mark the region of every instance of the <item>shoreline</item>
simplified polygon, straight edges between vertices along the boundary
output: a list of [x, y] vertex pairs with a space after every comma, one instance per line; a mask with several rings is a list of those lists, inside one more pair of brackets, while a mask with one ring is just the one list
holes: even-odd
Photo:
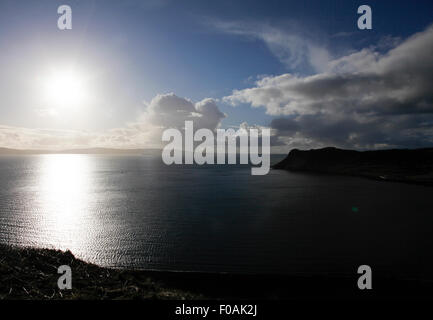
[[[433, 288], [433, 282], [377, 276], [373, 277], [375, 290], [361, 291], [356, 286], [358, 276], [355, 272], [352, 276], [320, 275], [291, 275], [245, 274], [135, 270], [105, 268], [78, 259], [69, 251], [65, 252], [51, 249], [24, 248], [0, 245], [0, 300], [119, 300], [261, 300], [289, 300], [334, 299], [338, 300], [419, 298], [430, 299]], [[57, 280], [62, 275], [57, 273], [57, 268], [61, 265], [69, 265], [72, 270], [72, 290], [60, 290], [57, 286]]]
[[411, 185], [427, 187], [433, 187], [433, 181], [421, 181], [402, 178], [386, 177], [379, 176], [375, 175], [361, 174], [353, 173], [337, 172], [332, 172], [316, 170], [304, 169], [298, 170], [300, 169], [292, 169], [274, 168], [272, 165], [271, 168], [273, 170], [281, 170], [295, 173], [306, 174], [318, 175], [329, 176], [336, 176], [353, 177], [371, 180], [373, 181], [399, 183]]

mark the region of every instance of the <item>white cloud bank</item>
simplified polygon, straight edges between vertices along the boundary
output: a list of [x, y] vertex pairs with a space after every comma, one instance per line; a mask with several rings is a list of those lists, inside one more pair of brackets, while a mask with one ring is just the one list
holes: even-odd
[[94, 132], [63, 130], [33, 129], [0, 125], [0, 147], [23, 149], [47, 149], [52, 150], [101, 147], [110, 148], [158, 148], [162, 146], [161, 139], [162, 131], [167, 128], [183, 128], [185, 120], [193, 120], [195, 128], [207, 128], [213, 130], [220, 126], [221, 121], [226, 115], [220, 111], [214, 100], [209, 98], [195, 103], [188, 99], [179, 97], [172, 93], [158, 95], [148, 104], [146, 109], [137, 121], [129, 124], [123, 128], [117, 128], [103, 132]]
[[433, 55], [433, 26], [424, 31], [414, 35], [394, 47], [385, 54], [380, 54], [372, 48], [359, 51], [328, 62], [322, 72], [309, 76], [287, 74], [266, 77], [257, 81], [254, 87], [241, 90], [234, 90], [232, 95], [225, 97], [224, 101], [233, 105], [244, 103], [249, 104], [253, 107], [263, 107], [268, 114], [278, 116], [272, 123], [272, 128], [277, 129], [281, 141], [292, 147], [315, 147], [327, 145], [357, 148], [412, 147], [431, 145], [433, 141]]

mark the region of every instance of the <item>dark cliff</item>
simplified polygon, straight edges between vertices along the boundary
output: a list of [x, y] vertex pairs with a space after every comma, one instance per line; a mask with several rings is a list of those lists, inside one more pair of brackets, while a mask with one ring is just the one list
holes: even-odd
[[360, 176], [381, 180], [385, 180], [418, 183], [429, 185], [433, 185], [433, 148], [408, 150], [410, 149], [399, 149], [372, 151], [362, 151], [346, 150], [330, 147], [326, 148], [303, 151], [295, 149], [290, 151], [287, 157], [282, 161], [273, 166], [274, 169], [282, 169], [294, 171], [305, 171], [322, 173], [337, 174]]

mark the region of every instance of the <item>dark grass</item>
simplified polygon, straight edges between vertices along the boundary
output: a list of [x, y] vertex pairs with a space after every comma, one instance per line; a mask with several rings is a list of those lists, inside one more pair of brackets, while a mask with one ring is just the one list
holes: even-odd
[[[19, 248], [4, 246], [0, 246], [0, 299], [126, 299], [196, 299], [202, 297], [197, 294], [193, 294], [185, 291], [167, 287], [144, 272], [135, 272], [104, 268], [76, 259], [70, 251], [65, 252], [47, 249]], [[58, 267], [62, 265], [69, 265], [72, 270], [72, 290], [60, 290], [57, 285], [57, 280], [62, 275], [57, 273]]]

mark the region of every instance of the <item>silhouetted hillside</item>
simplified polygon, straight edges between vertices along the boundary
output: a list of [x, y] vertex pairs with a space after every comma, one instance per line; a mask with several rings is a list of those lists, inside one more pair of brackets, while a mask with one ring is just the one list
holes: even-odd
[[282, 161], [273, 166], [274, 169], [282, 169], [294, 171], [303, 171], [361, 176], [381, 180], [385, 180], [417, 183], [429, 185], [433, 185], [433, 148], [409, 150], [410, 149], [401, 149], [370, 151], [362, 151], [346, 150], [330, 147], [327, 148], [303, 151], [295, 149], [290, 151], [287, 157]]
[[[0, 300], [126, 300], [158, 299], [191, 300], [202, 299], [215, 300], [273, 300], [278, 299], [311, 300], [313, 292], [313, 298], [338, 301], [354, 299], [360, 300], [419, 299], [431, 299], [432, 283], [413, 279], [402, 279], [376, 273], [374, 279], [380, 289], [372, 290], [367, 295], [356, 287], [356, 278], [339, 275], [324, 275], [310, 274], [301, 275], [208, 273], [112, 269], [102, 267], [79, 260], [69, 251], [65, 252], [47, 249], [9, 247], [0, 244]], [[69, 265], [73, 271], [71, 290], [58, 290], [57, 283], [59, 276], [57, 268], [62, 265]]]

